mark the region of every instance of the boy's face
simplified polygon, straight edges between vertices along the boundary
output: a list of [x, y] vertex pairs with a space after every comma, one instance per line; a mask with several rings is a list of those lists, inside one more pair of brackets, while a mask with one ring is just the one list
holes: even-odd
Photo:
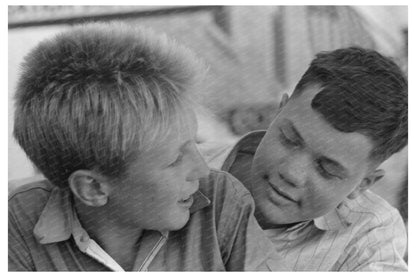
[[189, 210], [193, 202], [193, 194], [199, 189], [199, 179], [206, 177], [209, 171], [207, 166], [195, 146], [196, 120], [194, 113], [190, 111], [187, 122], [182, 124], [172, 124], [167, 136], [160, 141], [154, 141], [149, 150], [140, 154], [136, 161], [129, 166], [126, 176], [114, 183], [115, 189], [109, 198], [109, 204], [114, 205], [114, 215], [124, 224], [140, 228], [160, 231], [181, 229], [187, 222], [190, 214]]
[[257, 213], [264, 222], [263, 226], [295, 223], [316, 218], [324, 215], [338, 206], [350, 193], [354, 191], [365, 177], [370, 168], [368, 156], [373, 147], [370, 139], [359, 133], [347, 133], [341, 132], [332, 127], [318, 112], [312, 109], [311, 102], [314, 97], [320, 90], [320, 86], [309, 86], [296, 98], [292, 98], [282, 110], [272, 123], [257, 149], [252, 166], [252, 180], [250, 189], [256, 203]]

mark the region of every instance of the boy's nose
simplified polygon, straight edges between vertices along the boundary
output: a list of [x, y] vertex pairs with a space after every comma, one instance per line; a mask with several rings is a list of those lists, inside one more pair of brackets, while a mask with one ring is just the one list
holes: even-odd
[[293, 154], [289, 157], [286, 157], [285, 161], [281, 165], [279, 169], [280, 178], [281, 178], [290, 185], [296, 187], [300, 187], [304, 185], [306, 181], [307, 171], [308, 165], [308, 159], [306, 155]]
[[209, 168], [205, 161], [199, 153], [198, 154], [198, 158], [196, 159], [197, 161], [195, 165], [196, 169], [195, 168], [196, 173], [195, 173], [198, 179], [204, 178], [208, 176], [209, 174]]
[[192, 162], [192, 165], [193, 169], [190, 173], [187, 179], [187, 181], [192, 181], [201, 179], [207, 177], [209, 174], [209, 168], [206, 163], [205, 161], [195, 146]]

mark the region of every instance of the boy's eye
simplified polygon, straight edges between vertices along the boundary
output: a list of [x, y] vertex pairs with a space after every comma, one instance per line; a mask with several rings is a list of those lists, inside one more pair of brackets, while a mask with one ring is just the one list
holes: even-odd
[[279, 135], [281, 142], [285, 145], [292, 147], [296, 147], [301, 146], [300, 143], [287, 137], [282, 130], [281, 132], [280, 130], [280, 135]]
[[340, 177], [336, 175], [326, 168], [325, 167], [321, 162], [317, 161], [317, 165], [316, 166], [318, 171], [321, 175], [322, 176], [326, 179], [332, 179], [336, 178], [340, 179]]
[[183, 158], [183, 154], [181, 153], [174, 162], [169, 165], [169, 167], [173, 167], [179, 164], [181, 163], [179, 162], [181, 162]]

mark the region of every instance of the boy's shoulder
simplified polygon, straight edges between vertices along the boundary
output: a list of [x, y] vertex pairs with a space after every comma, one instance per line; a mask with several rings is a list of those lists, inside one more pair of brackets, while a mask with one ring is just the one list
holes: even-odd
[[205, 206], [206, 208], [201, 211], [203, 213], [212, 214], [216, 220], [225, 220], [232, 221], [237, 218], [242, 214], [248, 215], [254, 213], [254, 200], [249, 192], [237, 179], [230, 174], [226, 172], [214, 169], [211, 169], [207, 178], [201, 179], [199, 190], [205, 197], [209, 199], [210, 204]]
[[205, 195], [212, 201], [211, 197], [212, 198], [224, 197], [226, 198], [239, 199], [251, 198], [250, 192], [233, 176], [227, 172], [215, 169], [210, 169], [210, 172], [207, 178], [201, 179], [200, 184], [199, 190]]
[[42, 179], [34, 181], [30, 182], [27, 182], [15, 188], [9, 193], [8, 200], [10, 201], [17, 198], [27, 197], [32, 195], [43, 194], [47, 194], [51, 192], [54, 187], [47, 179]]
[[[220, 257], [221, 263], [225, 263], [226, 270], [247, 270], [252, 271], [261, 268], [265, 270], [267, 263], [267, 270], [274, 269], [280, 269], [283, 262], [280, 256], [276, 255], [273, 244], [267, 238], [255, 219], [254, 214], [255, 207], [253, 198], [248, 190], [234, 177], [229, 173], [215, 169], [211, 169], [208, 177], [201, 180], [199, 190], [203, 195], [209, 199], [211, 203], [197, 212], [193, 213], [190, 219], [190, 224], [181, 232], [187, 232], [191, 237], [195, 236], [195, 232], [200, 232], [204, 230], [205, 243], [209, 237], [214, 240], [209, 244], [208, 249], [203, 248], [204, 254], [217, 251], [214, 255]], [[218, 249], [216, 250], [216, 244], [218, 245]]]

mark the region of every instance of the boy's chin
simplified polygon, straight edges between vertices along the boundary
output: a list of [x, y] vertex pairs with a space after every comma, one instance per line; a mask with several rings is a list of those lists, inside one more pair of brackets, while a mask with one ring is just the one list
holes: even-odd
[[190, 218], [190, 214], [188, 210], [187, 212], [183, 213], [174, 217], [171, 218], [169, 226], [167, 229], [170, 231], [174, 231], [182, 229], [188, 222]]

